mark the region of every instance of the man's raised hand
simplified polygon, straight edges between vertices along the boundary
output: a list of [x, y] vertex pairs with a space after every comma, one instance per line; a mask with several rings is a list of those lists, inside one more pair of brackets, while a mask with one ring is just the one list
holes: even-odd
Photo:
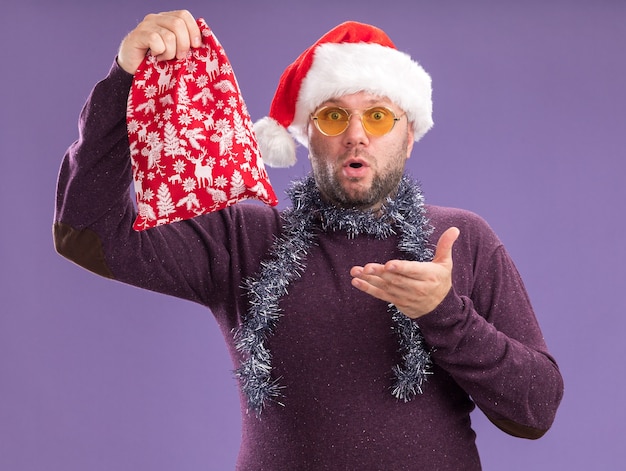
[[433, 311], [440, 304], [452, 287], [452, 248], [460, 233], [459, 228], [451, 227], [440, 236], [432, 262], [421, 262], [401, 260], [391, 260], [384, 264], [370, 263], [362, 267], [354, 266], [349, 273], [353, 276], [352, 285], [362, 291], [382, 300], [393, 304], [403, 313], [411, 318], [418, 318]]
[[160, 60], [167, 60], [176, 58], [180, 59], [185, 57], [191, 47], [200, 47], [202, 42], [200, 30], [194, 17], [186, 10], [173, 11], [147, 15], [141, 23], [125, 37], [120, 46], [117, 59], [119, 66], [129, 73], [134, 74], [148, 51]]

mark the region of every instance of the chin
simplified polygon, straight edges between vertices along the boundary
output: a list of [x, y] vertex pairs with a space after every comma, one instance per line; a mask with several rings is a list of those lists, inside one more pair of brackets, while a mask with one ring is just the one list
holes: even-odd
[[343, 207], [364, 210], [370, 209], [380, 205], [380, 202], [368, 191], [360, 191], [356, 192], [346, 192], [338, 198], [336, 202]]

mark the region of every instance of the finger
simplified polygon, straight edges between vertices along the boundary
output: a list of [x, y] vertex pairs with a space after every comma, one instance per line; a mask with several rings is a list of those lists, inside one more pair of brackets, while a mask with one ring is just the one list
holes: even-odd
[[369, 263], [363, 267], [357, 266], [351, 268], [350, 273], [353, 278], [358, 278], [368, 283], [376, 285], [380, 285], [381, 283], [386, 281], [385, 278], [390, 275], [385, 268], [385, 266], [377, 263]]
[[185, 22], [186, 30], [187, 30], [191, 47], [197, 48], [201, 46], [202, 44], [201, 32], [196, 20], [192, 14], [187, 10], [181, 10], [173, 13], [180, 18]]
[[170, 12], [165, 15], [168, 20], [167, 25], [175, 35], [176, 41], [177, 58], [183, 58], [191, 47], [199, 47], [201, 44], [201, 34], [195, 18], [187, 9]]
[[355, 266], [350, 270], [351, 276], [356, 276], [376, 274], [380, 274], [384, 269], [384, 265], [377, 263], [369, 263], [364, 266]]
[[400, 283], [393, 282], [376, 276], [367, 276], [363, 277], [354, 277], [351, 281], [352, 286], [369, 295], [383, 301], [393, 304], [410, 317], [416, 317], [410, 313], [417, 312], [422, 312], [421, 306], [424, 304], [424, 299], [428, 300], [420, 289], [414, 285], [406, 284], [407, 279], [403, 279]]
[[195, 19], [188, 10], [178, 10], [180, 11], [167, 12], [154, 15], [148, 15], [145, 20], [150, 36], [150, 42], [149, 46], [152, 53], [160, 60], [167, 60], [175, 58], [181, 59], [185, 57], [191, 47], [199, 47], [201, 43], [200, 31]]
[[158, 60], [163, 61], [176, 58], [185, 51], [185, 45], [186, 41], [178, 36], [168, 28], [158, 28], [150, 33], [149, 46], [149, 51], [151, 55], [155, 56]]
[[123, 40], [118, 53], [118, 64], [129, 73], [134, 74], [148, 51], [160, 60], [166, 60], [185, 57], [191, 47], [199, 47], [202, 43], [200, 30], [193, 16], [185, 10], [154, 14], [150, 14]]
[[389, 291], [382, 289], [369, 281], [365, 279], [358, 277], [354, 277], [351, 281], [352, 286], [369, 295], [377, 298], [387, 302], [392, 302], [393, 298]]
[[401, 289], [405, 289], [412, 280], [424, 279], [427, 273], [423, 263], [401, 260], [391, 260], [383, 265], [376, 263], [370, 263], [362, 267], [353, 267], [350, 273], [354, 278], [358, 278], [370, 284], [382, 289], [388, 289], [393, 286], [395, 286]]
[[450, 227], [441, 235], [438, 241], [433, 260], [434, 263], [452, 263], [452, 249], [455, 242], [458, 238], [460, 233], [459, 229], [455, 227]]
[[375, 291], [385, 292], [389, 295], [394, 295], [400, 293], [407, 288], [408, 279], [403, 275], [397, 273], [393, 273], [386, 269], [385, 265], [375, 263], [371, 263], [363, 267], [353, 267], [350, 272], [353, 277], [353, 285], [358, 288], [371, 294]]

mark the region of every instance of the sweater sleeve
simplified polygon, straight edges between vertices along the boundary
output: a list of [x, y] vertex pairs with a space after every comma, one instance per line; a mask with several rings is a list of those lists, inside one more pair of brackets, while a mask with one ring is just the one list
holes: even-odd
[[474, 214], [463, 212], [463, 221], [448, 221], [442, 231], [449, 225], [461, 226], [461, 236], [454, 248], [453, 288], [436, 310], [421, 318], [418, 323], [432, 352], [433, 361], [453, 377], [494, 424], [511, 435], [533, 439], [541, 437], [551, 427], [563, 393], [563, 381], [556, 363], [548, 351], [524, 285], [513, 262], [502, 245], [484, 221]]
[[133, 77], [114, 63], [107, 76], [94, 87], [80, 115], [78, 140], [71, 145], [65, 155], [59, 173], [53, 235], [56, 250], [66, 258], [97, 274], [143, 288], [204, 304], [216, 311], [236, 313], [237, 309], [228, 303], [241, 299], [241, 279], [253, 273], [279, 227], [280, 219], [277, 211], [266, 206], [241, 203], [208, 215], [143, 231], [136, 231], [131, 227], [137, 214], [131, 193], [132, 174], [126, 125], [126, 108]]

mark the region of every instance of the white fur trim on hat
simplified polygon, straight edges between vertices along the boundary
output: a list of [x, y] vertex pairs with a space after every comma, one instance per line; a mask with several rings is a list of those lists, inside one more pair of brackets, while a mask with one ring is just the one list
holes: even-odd
[[260, 152], [265, 164], [271, 167], [289, 167], [294, 165], [296, 161], [296, 143], [287, 130], [271, 117], [264, 117], [254, 123], [253, 130], [256, 136]]

